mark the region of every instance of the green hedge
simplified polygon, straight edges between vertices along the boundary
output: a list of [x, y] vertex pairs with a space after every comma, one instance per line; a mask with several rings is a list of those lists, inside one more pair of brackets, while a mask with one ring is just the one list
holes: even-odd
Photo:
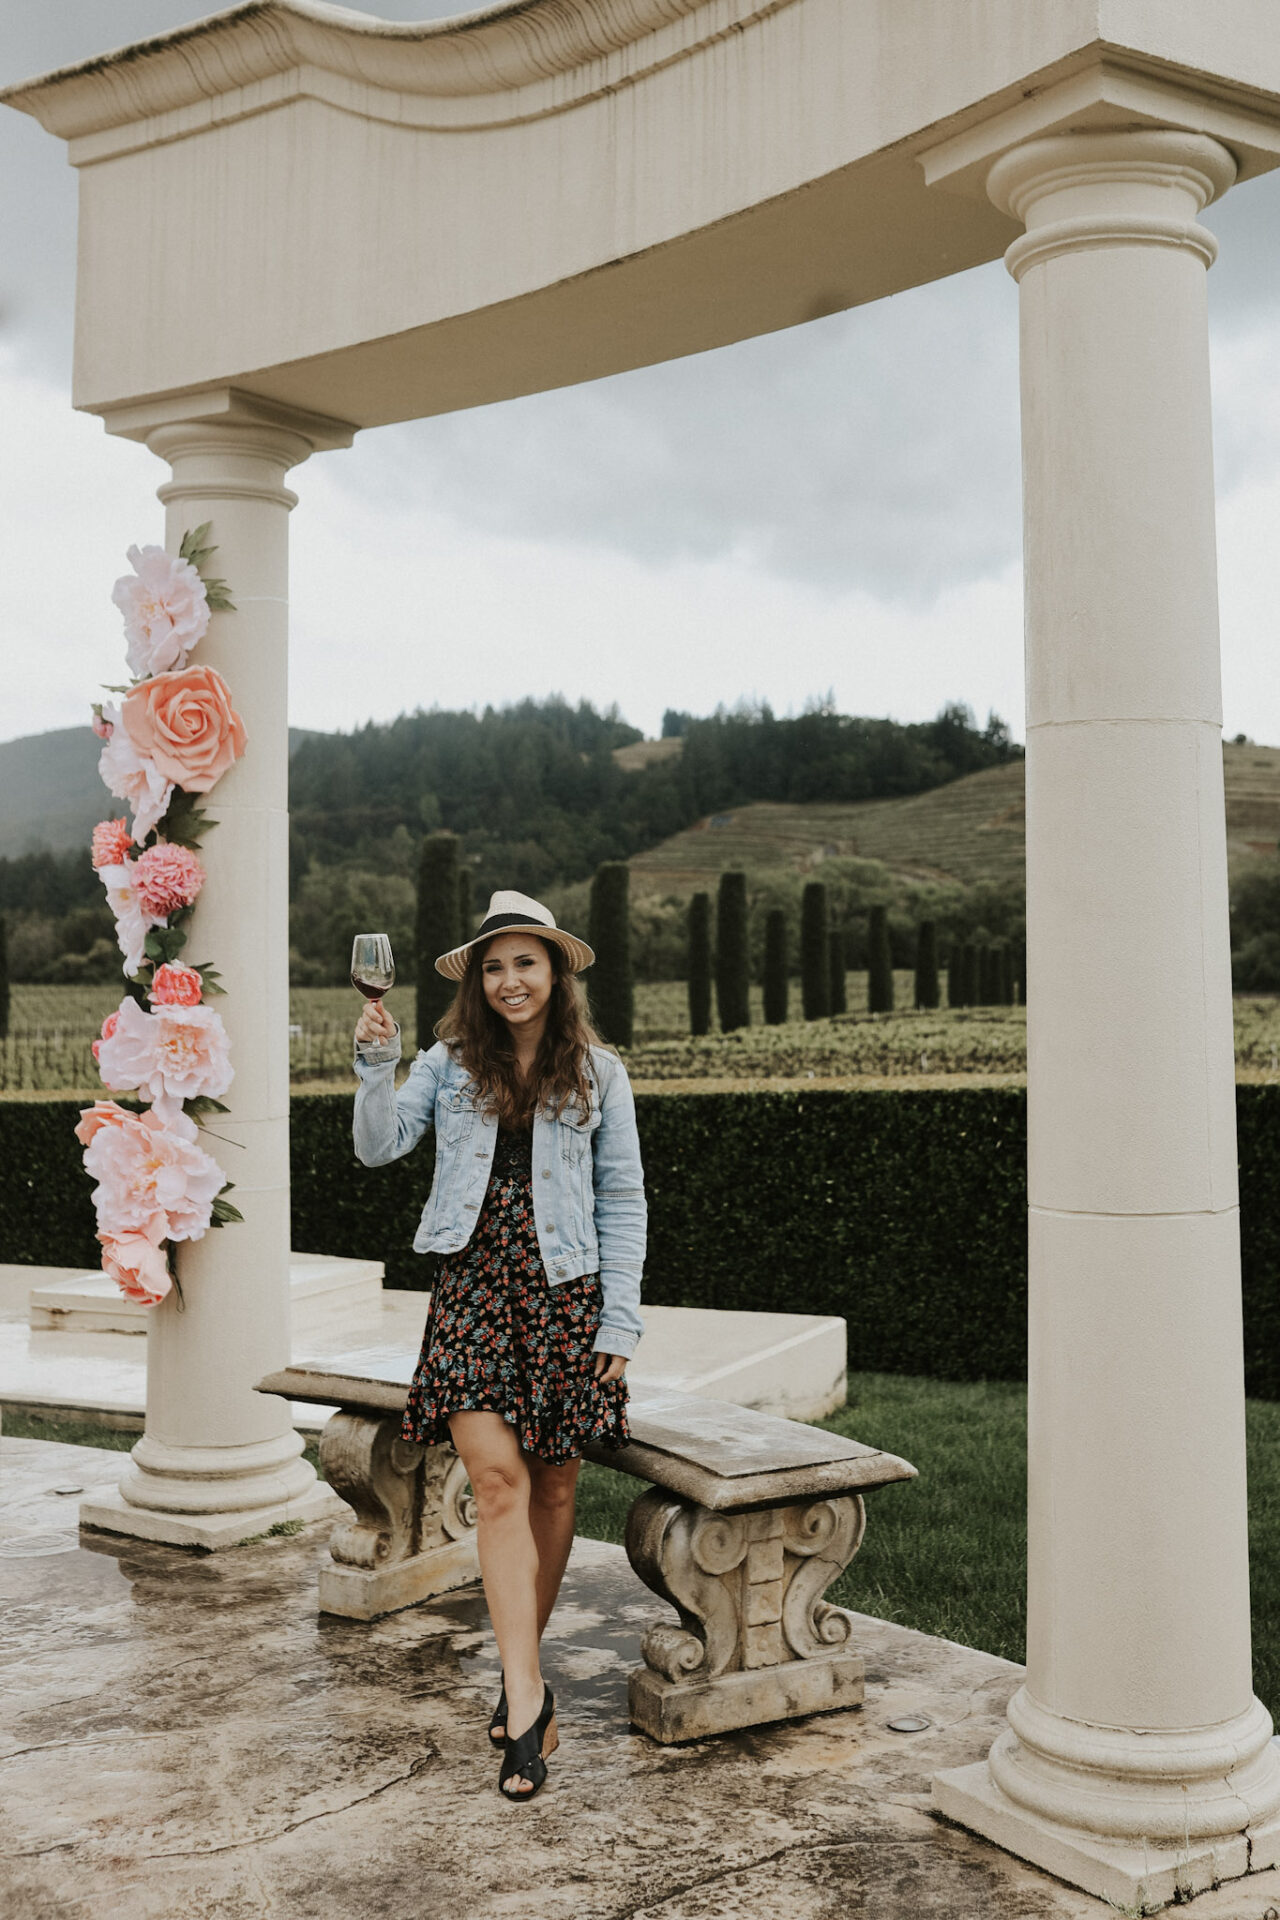
[[[848, 1319], [852, 1367], [954, 1379], [1021, 1378], [1025, 1370], [1025, 1094], [1016, 1088], [939, 1091], [647, 1095], [637, 1102], [651, 1213], [645, 1297], [650, 1303], [840, 1314]], [[431, 1266], [409, 1247], [431, 1176], [431, 1143], [391, 1166], [365, 1170], [351, 1155], [349, 1098], [314, 1094], [293, 1099], [293, 1245], [309, 1251], [383, 1259], [390, 1286], [428, 1286]], [[73, 1134], [75, 1103], [0, 1102], [0, 1261], [56, 1265], [97, 1263], [88, 1187]], [[1255, 1396], [1280, 1401], [1280, 1109], [1280, 1086], [1238, 1088], [1248, 1389]]]

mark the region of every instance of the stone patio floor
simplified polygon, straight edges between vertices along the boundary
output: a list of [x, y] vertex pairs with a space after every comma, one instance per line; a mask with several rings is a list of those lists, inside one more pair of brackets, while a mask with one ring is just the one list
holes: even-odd
[[[315, 1586], [326, 1527], [209, 1556], [76, 1532], [78, 1493], [117, 1479], [120, 1454], [8, 1438], [0, 1441], [0, 1658], [5, 1702], [0, 1739], [0, 1913], [4, 1920], [574, 1920], [1059, 1920], [1111, 1910], [938, 1820], [927, 1810], [929, 1773], [983, 1755], [1021, 1671], [1007, 1662], [863, 1616], [857, 1633], [869, 1667], [864, 1708], [665, 1750], [628, 1728], [625, 1685], [645, 1623], [662, 1611], [615, 1547], [579, 1540], [545, 1650], [563, 1733], [547, 1788], [525, 1809], [502, 1803], [485, 1731], [499, 1670], [478, 1589], [365, 1625], [316, 1615]], [[1258, 1920], [1280, 1904], [1280, 1872], [1225, 1886], [1193, 1903], [1198, 1920]], [[909, 1712], [929, 1717], [929, 1732], [897, 1735], [885, 1723]]]

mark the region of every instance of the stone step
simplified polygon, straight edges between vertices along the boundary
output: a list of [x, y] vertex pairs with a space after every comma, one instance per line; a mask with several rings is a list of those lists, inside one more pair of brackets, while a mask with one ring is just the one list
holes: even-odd
[[[145, 1334], [149, 1308], [123, 1298], [114, 1282], [100, 1271], [68, 1271], [56, 1280], [44, 1278], [29, 1290], [27, 1319], [31, 1329], [47, 1332]], [[384, 1268], [381, 1262], [297, 1253], [291, 1255], [290, 1273], [293, 1329], [298, 1332], [319, 1329], [337, 1315], [346, 1316], [364, 1311], [376, 1315], [381, 1299]]]

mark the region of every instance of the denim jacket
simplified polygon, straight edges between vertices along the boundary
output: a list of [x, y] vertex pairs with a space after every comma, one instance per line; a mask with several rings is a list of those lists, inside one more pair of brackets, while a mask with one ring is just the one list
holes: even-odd
[[[557, 1120], [537, 1111], [533, 1125], [533, 1206], [538, 1245], [550, 1285], [600, 1272], [604, 1306], [595, 1351], [631, 1357], [644, 1329], [639, 1310], [647, 1215], [633, 1095], [626, 1070], [615, 1054], [593, 1046], [589, 1060], [590, 1113], [568, 1105]], [[358, 1080], [352, 1136], [357, 1157], [366, 1166], [382, 1165], [409, 1152], [431, 1126], [437, 1135], [434, 1179], [413, 1244], [415, 1251], [457, 1254], [470, 1241], [488, 1186], [497, 1135], [495, 1117], [476, 1105], [469, 1074], [441, 1042], [418, 1053], [405, 1083], [397, 1093], [393, 1079], [401, 1044], [398, 1033], [389, 1043], [359, 1047], [354, 1064]]]

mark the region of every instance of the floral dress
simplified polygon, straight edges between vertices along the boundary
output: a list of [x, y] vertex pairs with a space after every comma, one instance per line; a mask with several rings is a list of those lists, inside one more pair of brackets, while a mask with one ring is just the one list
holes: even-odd
[[604, 1301], [598, 1273], [549, 1285], [536, 1237], [532, 1192], [532, 1129], [499, 1129], [487, 1194], [468, 1247], [443, 1261], [429, 1311], [420, 1358], [409, 1393], [402, 1430], [404, 1438], [428, 1445], [449, 1441], [448, 1414], [465, 1410], [497, 1411], [515, 1430], [521, 1448], [552, 1464], [564, 1464], [593, 1442], [618, 1447], [628, 1442], [626, 1378], [604, 1384], [596, 1379], [594, 1346]]

